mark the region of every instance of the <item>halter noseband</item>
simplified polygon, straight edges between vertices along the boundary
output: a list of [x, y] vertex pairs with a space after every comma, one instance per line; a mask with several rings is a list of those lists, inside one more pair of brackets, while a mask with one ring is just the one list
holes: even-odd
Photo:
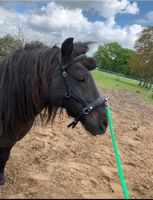
[[81, 113], [77, 116], [73, 122], [68, 125], [68, 127], [70, 127], [74, 128], [81, 119], [83, 115], [87, 115], [98, 107], [106, 103], [106, 98], [101, 96], [100, 96], [94, 101], [89, 104], [79, 96], [75, 90], [74, 90], [70, 84], [68, 77], [67, 69], [72, 66], [72, 65], [77, 63], [81, 61], [87, 57], [86, 55], [81, 55], [77, 57], [70, 60], [67, 64], [63, 65], [59, 63], [60, 64], [60, 68], [61, 74], [63, 78], [66, 89], [66, 94], [64, 98], [63, 105], [66, 109], [67, 102], [69, 98], [72, 98], [80, 103], [83, 108]]

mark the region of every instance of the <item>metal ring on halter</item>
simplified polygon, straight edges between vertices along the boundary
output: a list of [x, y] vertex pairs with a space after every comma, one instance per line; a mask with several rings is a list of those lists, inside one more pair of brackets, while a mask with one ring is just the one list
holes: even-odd
[[87, 107], [83, 109], [83, 114], [87, 115], [88, 113], [89, 115], [90, 109]]
[[66, 98], [70, 98], [70, 94], [66, 93], [65, 96]]

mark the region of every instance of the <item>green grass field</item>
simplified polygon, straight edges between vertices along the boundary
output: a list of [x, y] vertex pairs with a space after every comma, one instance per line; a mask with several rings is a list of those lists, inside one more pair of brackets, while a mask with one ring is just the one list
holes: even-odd
[[96, 82], [97, 85], [103, 87], [103, 88], [118, 89], [124, 89], [132, 91], [139, 92], [141, 97], [141, 98], [145, 100], [153, 103], [153, 98], [149, 96], [146, 97], [147, 93], [148, 95], [149, 90], [150, 89], [138, 86], [139, 81], [131, 79], [116, 75], [104, 72], [101, 72], [97, 70], [94, 70], [92, 73], [93, 77]]

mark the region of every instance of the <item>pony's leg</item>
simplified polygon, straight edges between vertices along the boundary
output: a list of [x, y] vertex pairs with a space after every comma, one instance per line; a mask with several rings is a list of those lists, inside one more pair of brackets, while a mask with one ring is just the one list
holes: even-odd
[[5, 179], [4, 174], [5, 165], [9, 157], [11, 149], [12, 149], [12, 145], [11, 147], [1, 148], [0, 146], [0, 186], [5, 184], [6, 183]]

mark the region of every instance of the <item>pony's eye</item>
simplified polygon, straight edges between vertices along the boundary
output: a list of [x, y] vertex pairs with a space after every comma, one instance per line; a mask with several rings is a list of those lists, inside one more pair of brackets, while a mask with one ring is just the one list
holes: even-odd
[[88, 82], [88, 74], [86, 73], [81, 73], [83, 72], [79, 73], [75, 76], [73, 76], [75, 80], [79, 83], [84, 83], [84, 84]]
[[78, 76], [78, 80], [77, 78], [78, 82], [83, 83], [85, 84], [87, 81], [87, 77], [83, 76], [80, 76], [79, 78]]
[[85, 77], [81, 77], [79, 81], [85, 83], [86, 81]]
[[82, 83], [86, 83], [86, 78], [82, 76], [76, 78], [77, 82]]

